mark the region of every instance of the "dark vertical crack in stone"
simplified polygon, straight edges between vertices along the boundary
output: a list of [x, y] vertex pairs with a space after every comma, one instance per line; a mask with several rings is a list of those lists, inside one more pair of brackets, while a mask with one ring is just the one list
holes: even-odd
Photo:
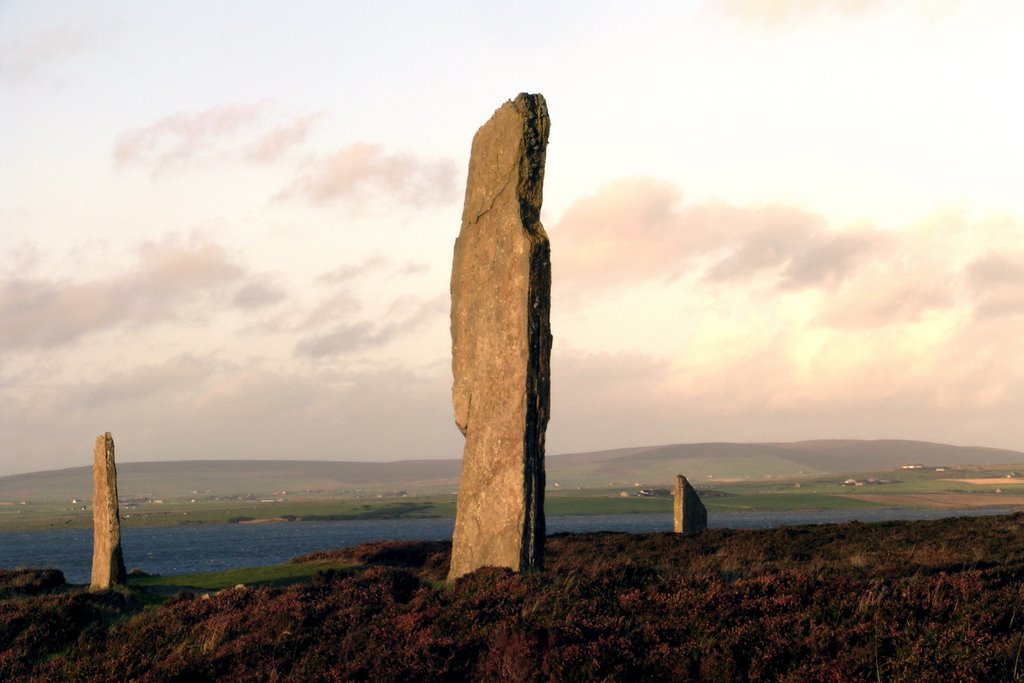
[[530, 284], [528, 298], [529, 347], [526, 427], [524, 442], [527, 452], [524, 461], [524, 476], [527, 520], [524, 524], [522, 566], [539, 569], [543, 567], [543, 547], [545, 536], [544, 502], [545, 480], [545, 437], [550, 405], [550, 373], [549, 362], [552, 340], [549, 324], [550, 316], [550, 248], [548, 239], [539, 219], [543, 198], [543, 186], [547, 141], [551, 127], [544, 96], [521, 93], [513, 103], [524, 119], [522, 156], [517, 194], [519, 199], [520, 219], [533, 244], [530, 266]]
[[545, 531], [544, 512], [544, 450], [550, 400], [550, 246], [540, 219], [546, 147], [550, 126], [544, 97], [523, 93], [501, 107], [474, 135], [461, 231], [455, 245], [452, 278], [452, 335], [455, 421], [466, 439], [454, 535], [450, 580], [484, 565], [505, 566], [518, 570], [542, 567]]
[[114, 443], [111, 434], [108, 432], [96, 438], [94, 457], [93, 518], [93, 556], [90, 586], [92, 590], [101, 590], [126, 583], [127, 577], [121, 545], [119, 507]]

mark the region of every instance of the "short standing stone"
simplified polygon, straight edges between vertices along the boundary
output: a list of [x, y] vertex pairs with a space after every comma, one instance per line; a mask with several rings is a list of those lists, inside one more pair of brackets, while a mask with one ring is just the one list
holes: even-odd
[[547, 236], [539, 220], [549, 119], [543, 96], [522, 94], [504, 104], [476, 134], [473, 140], [461, 230], [455, 245], [451, 286], [451, 325], [454, 381], [453, 396], [456, 424], [466, 437], [453, 541], [450, 580], [484, 566], [504, 566], [517, 571], [542, 567], [545, 530], [543, 509], [545, 432], [549, 414], [550, 302], [550, 251]]
[[121, 545], [117, 484], [114, 454], [114, 443], [110, 432], [97, 437], [95, 442], [94, 463], [93, 523], [94, 531], [92, 569], [90, 589], [95, 590], [107, 589], [112, 586], [125, 584], [127, 575]]
[[683, 475], [677, 475], [674, 502], [674, 529], [675, 533], [692, 534], [699, 533], [707, 528], [707, 512], [697, 493]]

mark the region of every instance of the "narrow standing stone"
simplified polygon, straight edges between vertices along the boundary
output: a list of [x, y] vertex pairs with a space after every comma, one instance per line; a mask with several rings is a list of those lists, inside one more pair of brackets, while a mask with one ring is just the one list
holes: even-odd
[[94, 456], [93, 521], [94, 531], [93, 554], [90, 590], [104, 590], [116, 585], [125, 585], [127, 575], [121, 546], [118, 498], [114, 452], [114, 443], [110, 432], [96, 437]]
[[454, 382], [453, 397], [456, 424], [466, 437], [454, 534], [449, 581], [483, 566], [505, 566], [517, 571], [542, 567], [545, 530], [543, 506], [545, 432], [549, 416], [550, 300], [550, 247], [540, 219], [545, 153], [550, 124], [543, 96], [522, 94], [501, 106], [473, 138], [461, 231], [455, 244], [451, 285], [451, 326]]
[[677, 475], [676, 482], [674, 504], [674, 532], [689, 535], [699, 533], [707, 528], [707, 512], [697, 493], [683, 475]]

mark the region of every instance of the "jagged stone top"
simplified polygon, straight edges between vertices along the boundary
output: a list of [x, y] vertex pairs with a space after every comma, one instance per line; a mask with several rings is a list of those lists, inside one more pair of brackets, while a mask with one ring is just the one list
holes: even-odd
[[462, 222], [463, 227], [475, 223], [493, 208], [496, 201], [503, 197], [509, 197], [507, 190], [514, 188], [523, 227], [530, 233], [543, 232], [539, 219], [543, 196], [544, 167], [550, 124], [545, 98], [540, 94], [521, 93], [513, 100], [506, 101], [477, 132], [473, 139]]
[[[547, 244], [548, 238], [539, 219], [543, 196], [544, 167], [550, 122], [543, 95], [522, 93], [513, 100], [506, 101], [474, 135], [469, 166], [462, 223], [456, 246], [452, 280], [453, 392], [456, 424], [465, 435], [468, 426], [474, 388], [492, 381], [491, 375], [502, 374], [486, 360], [496, 358], [497, 348], [489, 342], [480, 342], [470, 330], [477, 330], [478, 323], [469, 318], [483, 315], [484, 308], [491, 311], [489, 324], [498, 325], [498, 318], [507, 317], [501, 324], [511, 331], [513, 318], [521, 315], [524, 335], [529, 322], [517, 303], [507, 299], [514, 291], [535, 289], [531, 279], [539, 276], [525, 263], [523, 269], [497, 265], [501, 258], [516, 260], [523, 251], [517, 248], [498, 258], [497, 252], [510, 249], [512, 243], [498, 238], [499, 233], [522, 236], [535, 248]], [[463, 251], [479, 248], [490, 257], [464, 261]], [[512, 268], [496, 281], [495, 277], [502, 267]], [[513, 283], [525, 277], [521, 289]], [[516, 346], [527, 353], [527, 344]], [[505, 348], [503, 353], [512, 353], [512, 348]], [[549, 270], [545, 277], [549, 289]]]

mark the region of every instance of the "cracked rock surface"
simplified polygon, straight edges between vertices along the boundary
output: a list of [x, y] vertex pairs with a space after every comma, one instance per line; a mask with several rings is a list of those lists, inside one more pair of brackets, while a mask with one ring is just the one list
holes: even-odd
[[114, 444], [111, 434], [108, 432], [96, 437], [94, 453], [93, 522], [94, 535], [90, 589], [95, 590], [104, 590], [116, 585], [126, 584], [127, 574], [122, 553], [116, 471], [114, 456]]
[[499, 108], [474, 136], [461, 229], [455, 245], [451, 286], [451, 326], [454, 382], [453, 397], [456, 424], [466, 437], [454, 534], [450, 580], [483, 566], [504, 566], [518, 571], [541, 567], [543, 555], [544, 438], [549, 415], [550, 301], [550, 251], [548, 239], [540, 220], [545, 154], [550, 124], [543, 96], [523, 93]]
[[677, 475], [674, 499], [674, 532], [690, 535], [699, 533], [707, 529], [707, 511], [695, 489], [690, 484], [684, 476]]

